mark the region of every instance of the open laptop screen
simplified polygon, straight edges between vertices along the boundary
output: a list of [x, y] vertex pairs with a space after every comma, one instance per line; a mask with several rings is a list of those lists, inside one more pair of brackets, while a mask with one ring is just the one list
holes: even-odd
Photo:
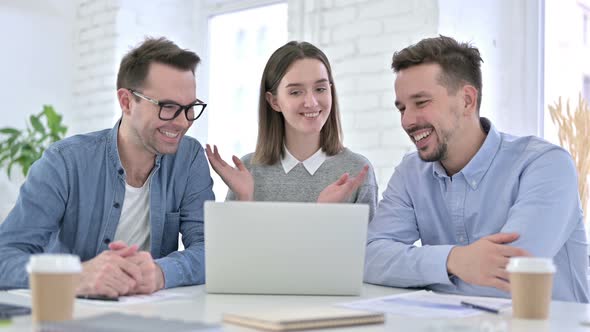
[[290, 294], [329, 295], [358, 295], [361, 290], [368, 220], [368, 206], [360, 204], [328, 204], [272, 202], [228, 202], [222, 203], [206, 202], [205, 210], [206, 290], [211, 293]]

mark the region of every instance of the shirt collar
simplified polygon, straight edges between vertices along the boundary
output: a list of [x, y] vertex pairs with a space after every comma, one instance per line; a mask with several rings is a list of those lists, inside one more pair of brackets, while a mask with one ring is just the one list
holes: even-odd
[[500, 148], [501, 142], [501, 138], [500, 134], [488, 119], [482, 117], [480, 121], [483, 128], [487, 133], [487, 136], [483, 144], [475, 155], [463, 169], [462, 172], [470, 186], [475, 190], [490, 167], [492, 162]]
[[[118, 133], [122, 118], [120, 118], [111, 130], [110, 134], [107, 137], [107, 142], [108, 152], [109, 158], [113, 164], [114, 167], [117, 171], [120, 177], [125, 181], [125, 172], [120, 159], [118, 148]], [[157, 153], [154, 166], [155, 168], [159, 167], [161, 161], [162, 155]]]
[[[475, 155], [461, 171], [467, 182], [473, 190], [476, 190], [483, 177], [489, 168], [500, 147], [501, 142], [501, 138], [500, 134], [493, 125], [487, 118], [481, 117], [480, 122], [487, 136], [482, 145]], [[433, 174], [438, 177], [447, 176], [445, 171], [440, 162], [435, 162], [433, 166]]]
[[118, 132], [121, 121], [121, 119], [119, 119], [112, 129], [107, 139], [108, 154], [109, 158], [113, 164], [114, 167], [117, 171], [120, 177], [124, 179], [124, 171], [119, 157], [118, 146]]
[[[310, 175], [314, 175], [314, 174], [319, 168], [327, 158], [327, 156], [324, 151], [320, 148], [311, 156], [307, 159], [305, 161], [301, 162]], [[290, 172], [300, 161], [295, 158], [288, 150], [285, 145], [284, 149], [285, 151], [284, 157], [281, 160], [282, 166], [286, 174]]]

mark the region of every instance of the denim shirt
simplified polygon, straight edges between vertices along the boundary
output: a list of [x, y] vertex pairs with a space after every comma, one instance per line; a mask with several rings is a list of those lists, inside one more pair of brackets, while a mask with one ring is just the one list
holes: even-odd
[[[509, 245], [525, 249], [534, 256], [552, 258], [557, 268], [553, 284], [553, 300], [588, 302], [589, 298], [586, 274], [588, 265], [587, 244], [578, 192], [576, 171], [572, 158], [564, 149], [535, 137], [516, 137], [498, 132], [487, 119], [482, 118], [482, 124], [488, 133], [484, 143], [476, 154], [460, 172], [450, 177], [439, 162], [423, 162], [415, 151], [407, 155], [396, 169], [383, 196], [373, 220], [369, 225], [365, 270], [365, 282], [400, 287], [426, 287], [436, 291], [483, 296], [510, 297], [508, 293], [495, 288], [472, 285], [455, 276], [449, 276], [446, 265], [449, 253], [454, 246], [466, 246], [490, 234], [514, 232], [521, 236]], [[413, 245], [418, 239], [422, 242], [421, 248]]]
[[[115, 236], [124, 200], [126, 174], [120, 160], [117, 145], [118, 122], [113, 129], [74, 136], [53, 144], [31, 168], [14, 208], [0, 226], [0, 288], [28, 287], [28, 277], [25, 267], [31, 254], [46, 252], [77, 254], [82, 261], [89, 260], [108, 249], [108, 245]], [[203, 207], [205, 201], [214, 199], [212, 188], [213, 183], [203, 148], [194, 138], [184, 136], [175, 154], [157, 155], [150, 182], [150, 196], [151, 254], [164, 273], [165, 288], [204, 283], [204, 260]], [[178, 236], [181, 232], [185, 251], [178, 251]]]

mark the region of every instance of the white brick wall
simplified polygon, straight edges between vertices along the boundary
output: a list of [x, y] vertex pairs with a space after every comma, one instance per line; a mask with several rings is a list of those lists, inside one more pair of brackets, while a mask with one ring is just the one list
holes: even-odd
[[[394, 107], [393, 74], [389, 67], [393, 52], [425, 38], [435, 36], [441, 31], [462, 38], [477, 26], [477, 19], [469, 18], [473, 26], [462, 30], [455, 17], [481, 15], [483, 11], [474, 8], [457, 11], [464, 2], [457, 0], [424, 0], [406, 1], [376, 0], [287, 0], [289, 7], [289, 39], [304, 40], [314, 43], [328, 55], [332, 65], [341, 107], [345, 144], [353, 150], [367, 156], [375, 167], [381, 192], [384, 190], [393, 168], [405, 153], [414, 148], [400, 126], [399, 115]], [[189, 0], [161, 0], [157, 1], [123, 0], [80, 0], [77, 16], [76, 63], [73, 98], [74, 109], [68, 118], [73, 133], [84, 132], [110, 127], [119, 112], [115, 92], [115, 76], [120, 59], [127, 50], [142, 40], [145, 35], [169, 37], [183, 47], [203, 50], [203, 32], [195, 33], [195, 26], [206, 27], [206, 16], [200, 16], [200, 6], [210, 8], [233, 3], [225, 0], [211, 0], [202, 3]], [[510, 39], [510, 29], [493, 26], [493, 33], [481, 28], [477, 33], [486, 37], [483, 43], [477, 39], [473, 41], [484, 49], [497, 38], [487, 38], [498, 35], [499, 40]], [[515, 47], [501, 51], [497, 49], [484, 53], [485, 65], [497, 66], [496, 57], [509, 58]], [[485, 1], [488, 10], [504, 13], [520, 6], [506, 0], [498, 2]], [[484, 103], [503, 93], [495, 84], [487, 84], [485, 77], [491, 77], [489, 72], [484, 77]], [[503, 14], [502, 26], [520, 26], [517, 21]], [[516, 82], [522, 82], [511, 72], [507, 74]], [[207, 91], [199, 80], [201, 92]], [[453, 29], [448, 28], [450, 22], [454, 22]], [[520, 111], [510, 109], [511, 114]], [[443, 16], [446, 23], [440, 23]], [[193, 132], [194, 136], [203, 136]]]
[[193, 2], [189, 0], [148, 1], [132, 0], [81, 0], [78, 5], [76, 30], [76, 68], [74, 76], [73, 101], [75, 108], [69, 117], [71, 129], [70, 134], [89, 132], [111, 127], [119, 116], [120, 110], [116, 97], [116, 76], [121, 59], [128, 50], [138, 44], [147, 36], [157, 37], [164, 36], [172, 40], [181, 46], [192, 49], [193, 32], [192, 11]]
[[[393, 105], [394, 95], [393, 88], [394, 76], [389, 68], [392, 53], [422, 38], [444, 33], [473, 42], [482, 50], [484, 58], [484, 115], [493, 117], [501, 128], [520, 134], [531, 134], [543, 128], [535, 121], [537, 104], [542, 103], [532, 89], [536, 86], [535, 62], [530, 60], [536, 53], [534, 46], [536, 31], [529, 22], [537, 18], [537, 1], [485, 0], [474, 3], [463, 0], [287, 0], [289, 7], [289, 39], [310, 41], [325, 51], [332, 64], [341, 106], [345, 140], [346, 145], [369, 158], [375, 167], [381, 192], [404, 153], [413, 148], [400, 126], [399, 116]], [[207, 9], [238, 4], [237, 0], [78, 0], [71, 2], [53, 0], [36, 3], [33, 11], [32, 0], [0, 4], [1, 27], [15, 51], [3, 54], [4, 64], [0, 69], [7, 77], [4, 90], [7, 104], [2, 115], [2, 125], [23, 126], [26, 113], [37, 112], [41, 104], [50, 103], [66, 116], [64, 120], [69, 127], [69, 135], [111, 127], [120, 111], [116, 101], [115, 78], [121, 56], [148, 35], [169, 37], [183, 47], [201, 51], [198, 55], [207, 60], [206, 41]], [[0, 191], [4, 194], [16, 188], [0, 175]], [[207, 96], [205, 80], [199, 80], [199, 95]], [[193, 136], [206, 137], [201, 126], [193, 126], [197, 131]], [[38, 49], [45, 50], [42, 58], [34, 57]], [[263, 0], [247, 0], [251, 5], [262, 4]], [[0, 205], [0, 220], [6, 213]], [[526, 70], [509, 70], [515, 66]], [[35, 21], [35, 26], [25, 23]]]
[[73, 83], [73, 109], [69, 111], [68, 122], [70, 130], [69, 135], [88, 132], [111, 127], [116, 104], [116, 72], [118, 64], [115, 55], [117, 36], [117, 17], [120, 7], [120, 2], [116, 0], [80, 0], [76, 13], [75, 55], [75, 67]]
[[[424, 33], [414, 34], [401, 29], [390, 28], [398, 21], [406, 25], [411, 21], [413, 30], [437, 32], [436, 5], [434, 0], [392, 4], [388, 1], [293, 1], [289, 2], [289, 31], [291, 39], [308, 40], [323, 49], [329, 57], [332, 63], [341, 106], [346, 145], [369, 158], [375, 167], [381, 191], [385, 188], [393, 167], [405, 152], [412, 148], [410, 143], [401, 130], [397, 113], [393, 107], [393, 75], [390, 69], [390, 59], [393, 51], [423, 37]], [[195, 42], [192, 33], [195, 24], [193, 20], [194, 13], [192, 0], [149, 1], [125, 0], [85, 0], [80, 2], [77, 13], [76, 70], [74, 80], [74, 102], [75, 108], [70, 117], [72, 133], [86, 132], [110, 127], [119, 112], [115, 93], [116, 73], [120, 59], [127, 50], [142, 40], [145, 35], [166, 36], [184, 47], [192, 48]]]
[[[0, 1], [0, 39], [5, 42], [0, 55], [0, 72], [2, 79], [0, 83], [0, 99], [2, 103], [0, 110], [0, 127], [11, 127], [24, 128], [29, 115], [41, 112], [43, 104], [52, 104], [59, 113], [65, 113], [72, 108], [71, 94], [72, 89], [73, 35], [73, 23], [76, 4], [68, 1], [52, 0], [41, 1], [28, 0]], [[0, 224], [12, 208], [17, 198], [20, 186], [24, 180], [19, 169], [14, 168], [10, 179], [4, 169], [0, 170]], [[67, 116], [63, 119], [67, 124], [69, 120]]]
[[[394, 94], [393, 90], [394, 76], [390, 68], [392, 53], [423, 38], [436, 35], [438, 28], [438, 9], [436, 0], [396, 1], [336, 0], [310, 3], [296, 0], [289, 0], [289, 39], [310, 41], [323, 50], [331, 61], [342, 114], [345, 145], [368, 158], [374, 166], [381, 194], [385, 188], [394, 168], [398, 164], [405, 153], [414, 148], [401, 128], [399, 116], [394, 107]], [[299, 22], [312, 22], [302, 27]]]

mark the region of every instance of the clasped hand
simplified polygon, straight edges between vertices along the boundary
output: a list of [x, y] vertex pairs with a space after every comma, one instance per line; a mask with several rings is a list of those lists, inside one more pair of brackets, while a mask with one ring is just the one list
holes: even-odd
[[109, 250], [103, 252], [94, 258], [83, 263], [80, 283], [76, 294], [83, 295], [102, 295], [112, 297], [116, 297], [124, 295], [141, 294], [150, 294], [164, 287], [164, 278], [162, 270], [154, 261], [149, 252], [143, 251], [138, 251], [137, 245], [128, 246], [120, 241], [109, 244]]

